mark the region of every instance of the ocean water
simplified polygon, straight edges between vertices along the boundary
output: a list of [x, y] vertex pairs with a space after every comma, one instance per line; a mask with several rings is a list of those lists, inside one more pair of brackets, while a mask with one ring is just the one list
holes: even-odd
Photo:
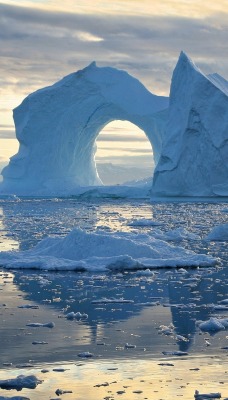
[[[73, 392], [63, 394], [64, 399], [88, 399], [113, 398], [136, 399], [140, 398], [169, 399], [180, 397], [186, 400], [194, 398], [194, 389], [203, 392], [222, 392], [222, 398], [228, 397], [228, 330], [207, 333], [200, 330], [198, 321], [206, 321], [210, 318], [228, 319], [228, 309], [219, 310], [215, 307], [228, 298], [228, 259], [227, 242], [221, 241], [210, 242], [204, 239], [214, 227], [227, 222], [228, 203], [181, 202], [152, 203], [148, 201], [114, 200], [109, 199], [84, 201], [77, 199], [22, 199], [0, 199], [0, 250], [27, 250], [47, 236], [65, 236], [74, 226], [91, 231], [96, 230], [130, 232], [151, 232], [158, 228], [164, 233], [181, 227], [198, 236], [198, 240], [175, 240], [170, 243], [218, 258], [218, 265], [214, 267], [189, 269], [166, 269], [150, 271], [130, 271], [99, 273], [58, 272], [23, 270], [0, 270], [0, 355], [0, 379], [10, 379], [21, 374], [27, 375], [36, 374], [43, 382], [34, 389], [23, 389], [20, 395], [33, 399], [47, 399], [56, 398], [55, 390], [59, 389]], [[130, 221], [141, 218], [152, 219], [160, 226], [129, 226]], [[16, 396], [17, 392], [0, 389], [0, 396]], [[44, 324], [54, 322], [54, 328], [28, 326], [35, 323]], [[66, 317], [70, 312], [80, 313], [74, 320]], [[45, 367], [49, 372], [41, 372]], [[92, 357], [80, 357], [84, 354]]]

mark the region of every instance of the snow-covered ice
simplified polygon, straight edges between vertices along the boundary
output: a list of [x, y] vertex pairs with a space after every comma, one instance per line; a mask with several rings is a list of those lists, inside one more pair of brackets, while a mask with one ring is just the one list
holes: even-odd
[[150, 268], [173, 267], [213, 266], [217, 264], [218, 260], [208, 255], [198, 254], [192, 251], [179, 247], [171, 245], [164, 241], [157, 239], [150, 235], [118, 232], [112, 233], [106, 233], [102, 231], [95, 232], [87, 232], [79, 228], [74, 228], [68, 235], [63, 238], [47, 238], [42, 240], [33, 248], [29, 250], [20, 252], [14, 251], [0, 253], [0, 264], [6, 268], [29, 268], [51, 270], [87, 270], [91, 271], [145, 269]]

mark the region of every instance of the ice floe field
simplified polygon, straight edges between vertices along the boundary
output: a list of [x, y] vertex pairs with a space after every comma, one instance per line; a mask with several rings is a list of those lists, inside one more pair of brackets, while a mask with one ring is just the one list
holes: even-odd
[[151, 202], [147, 200], [58, 198], [54, 199], [22, 199], [11, 197], [0, 200], [0, 312], [1, 316], [0, 333], [0, 399], [62, 399], [67, 400], [158, 399], [171, 400], [179, 398], [185, 399], [228, 398], [228, 274], [227, 270], [228, 206], [227, 202]]

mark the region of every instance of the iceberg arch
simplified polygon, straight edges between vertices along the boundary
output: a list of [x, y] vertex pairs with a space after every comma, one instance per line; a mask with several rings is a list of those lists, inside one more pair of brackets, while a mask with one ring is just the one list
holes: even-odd
[[153, 150], [155, 163], [157, 163], [160, 156], [168, 104], [168, 98], [154, 95], [147, 90], [139, 81], [124, 71], [108, 67], [98, 68], [94, 62], [82, 70], [71, 74], [49, 87], [41, 89], [31, 94], [15, 109], [13, 114], [16, 128], [16, 136], [20, 144], [18, 153], [12, 157], [9, 164], [2, 172], [3, 178], [2, 191], [21, 195], [58, 194], [73, 193], [78, 186], [84, 186], [101, 185], [102, 183], [97, 173], [94, 155], [96, 138], [105, 125], [114, 120], [125, 120], [131, 122], [144, 131], [151, 144]]
[[228, 196], [228, 82], [217, 74], [205, 76], [186, 54], [182, 52], [173, 74], [170, 95], [170, 99], [152, 94], [136, 79], [124, 71], [108, 67], [98, 68], [94, 62], [84, 69], [69, 75], [53, 85], [39, 90], [29, 95], [14, 111], [14, 118], [17, 138], [20, 144], [18, 153], [12, 157], [8, 166], [2, 170], [3, 181], [0, 193], [24, 195], [63, 195], [74, 194], [79, 186], [93, 186], [102, 184], [97, 173], [95, 161], [95, 141], [101, 130], [110, 122], [116, 120], [125, 120], [134, 124], [144, 131], [151, 144], [154, 156], [155, 169], [151, 191], [152, 196]]

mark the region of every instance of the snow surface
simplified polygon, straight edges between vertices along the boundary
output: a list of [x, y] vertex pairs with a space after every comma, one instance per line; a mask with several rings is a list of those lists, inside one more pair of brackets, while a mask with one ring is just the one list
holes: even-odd
[[72, 230], [65, 238], [47, 238], [42, 240], [33, 248], [29, 250], [20, 252], [14, 251], [0, 253], [0, 265], [9, 268], [29, 268], [51, 270], [87, 270], [91, 271], [108, 270], [124, 270], [141, 269], [163, 267], [177, 267], [210, 266], [215, 265], [219, 261], [210, 256], [196, 253], [181, 247], [173, 246], [161, 240], [155, 238], [151, 235], [120, 232], [110, 233], [99, 231], [95, 233], [87, 232], [79, 228]]

